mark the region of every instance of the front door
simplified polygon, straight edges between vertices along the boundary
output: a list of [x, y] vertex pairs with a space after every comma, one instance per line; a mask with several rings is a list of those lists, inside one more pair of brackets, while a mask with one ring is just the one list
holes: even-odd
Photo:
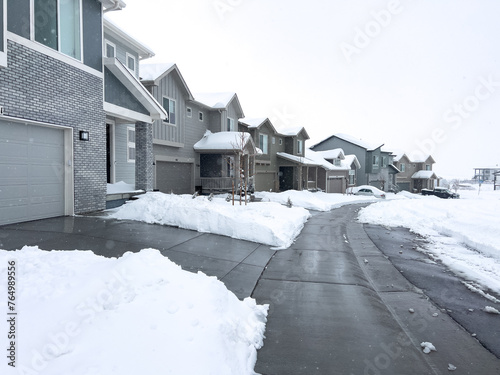
[[280, 167], [279, 170], [279, 185], [280, 191], [292, 190], [293, 188], [293, 173], [294, 167]]

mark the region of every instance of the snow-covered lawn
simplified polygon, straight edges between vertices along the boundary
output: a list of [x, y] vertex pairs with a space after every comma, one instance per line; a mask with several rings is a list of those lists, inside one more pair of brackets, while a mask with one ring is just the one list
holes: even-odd
[[211, 201], [205, 196], [199, 196], [193, 199], [191, 195], [178, 195], [155, 192], [141, 195], [138, 200], [128, 202], [109, 216], [113, 218], [133, 220], [175, 226], [202, 232], [218, 234], [234, 238], [266, 244], [281, 249], [289, 247], [300, 233], [310, 214], [306, 209], [299, 207], [289, 208], [277, 203], [270, 202], [241, 204], [235, 201], [235, 205], [218, 196]]
[[[137, 253], [126, 253], [120, 259], [97, 256], [89, 251], [42, 251], [35, 247], [26, 247], [15, 252], [0, 250], [0, 292], [7, 310], [7, 261], [15, 261], [17, 286], [15, 295], [16, 323], [16, 369], [2, 363], [3, 374], [72, 375], [106, 375], [171, 374], [176, 375], [207, 374], [254, 374], [257, 351], [262, 345], [268, 306], [257, 305], [251, 297], [241, 301], [214, 277], [184, 271], [155, 250], [147, 249]], [[0, 324], [1, 331], [7, 335], [9, 329], [6, 317]]]
[[413, 196], [419, 199], [400, 199], [377, 203], [361, 210], [359, 216], [361, 222], [395, 227], [399, 226], [409, 228], [414, 232], [426, 237], [432, 242], [427, 250], [431, 252], [435, 258], [440, 260], [456, 273], [463, 276], [468, 280], [478, 284], [500, 294], [500, 191], [492, 191], [491, 186], [483, 185], [482, 191], [472, 190], [459, 190], [462, 199], [441, 199], [434, 197]]
[[256, 192], [255, 196], [263, 201], [279, 203], [283, 205], [287, 204], [289, 198], [294, 206], [302, 207], [309, 210], [322, 211], [328, 211], [348, 204], [367, 203], [378, 201], [380, 199], [373, 197], [338, 194], [333, 194], [321, 192], [298, 191], [294, 190], [291, 190], [280, 193], [266, 192]]

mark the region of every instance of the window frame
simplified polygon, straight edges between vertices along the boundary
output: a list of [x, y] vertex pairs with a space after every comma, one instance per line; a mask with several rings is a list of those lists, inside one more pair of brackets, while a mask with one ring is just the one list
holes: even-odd
[[[106, 38], [104, 41], [104, 47], [103, 56], [110, 58], [116, 58], [116, 45], [108, 40]], [[107, 53], [107, 47], [108, 45], [112, 47], [113, 49], [113, 56], [108, 56]]]
[[425, 170], [427, 171], [431, 171], [431, 165], [430, 164], [426, 164], [425, 166]]
[[[168, 124], [173, 126], [177, 126], [177, 115], [176, 117], [177, 111], [177, 105], [176, 100], [172, 98], [167, 96], [163, 96], [162, 99], [162, 106], [166, 111], [168, 115], [166, 119], [163, 120], [163, 123]], [[170, 102], [174, 102], [173, 111], [173, 116], [171, 116], [172, 113], [170, 109]], [[169, 104], [168, 108], [165, 108], [165, 100], [169, 100]], [[174, 121], [175, 122], [171, 122], [173, 117]]]
[[303, 153], [303, 140], [299, 139], [297, 141], [297, 153], [298, 155], [302, 155]]
[[192, 118], [192, 112], [193, 112], [191, 107], [186, 107], [186, 115], [188, 118]]
[[372, 167], [374, 167], [379, 168], [380, 161], [380, 157], [377, 155], [373, 155], [372, 160]]
[[[78, 0], [79, 10], [79, 45], [80, 49], [79, 54], [79, 58], [67, 54], [62, 51], [61, 38], [61, 21], [60, 0], [56, 0], [57, 8], [57, 18], [56, 22], [57, 28], [57, 50], [48, 45], [43, 43], [36, 40], [36, 22], [35, 7], [34, 0], [30, 0], [30, 41], [49, 49], [57, 52], [76, 61], [83, 63], [84, 61], [83, 31], [83, 0]], [[6, 0], [3, 1], [6, 3]]]
[[259, 147], [265, 156], [269, 154], [269, 135], [264, 133], [260, 133], [262, 134], [259, 134]]
[[204, 114], [201, 110], [200, 112], [199, 110], [198, 119], [200, 122], [204, 122]]
[[7, 67], [7, 35], [6, 37], [7, 31], [7, 0], [2, 0], [2, 36], [3, 36], [0, 40], [0, 46], [2, 47], [0, 53], [0, 67]]
[[279, 145], [281, 146], [283, 143], [283, 139], [281, 138], [279, 138]]
[[[136, 159], [136, 142], [135, 137], [136, 131], [134, 126], [128, 126], [127, 129], [127, 162], [130, 163], [135, 163]], [[130, 158], [130, 149], [134, 148], [134, 159]], [[130, 138], [130, 131], [133, 131], [134, 135], [134, 137], [133, 142]]]
[[381, 166], [382, 168], [386, 168], [388, 165], [388, 163], [387, 156], [381, 156]]
[[402, 172], [406, 172], [406, 167], [405, 163], [400, 163], [400, 171]]
[[226, 130], [229, 132], [235, 131], [234, 126], [235, 122], [233, 118], [227, 117], [226, 126]]
[[[128, 52], [126, 52], [126, 56], [125, 60], [126, 60], [125, 66], [132, 72], [133, 72], [135, 76], [135, 74], [137, 67], [137, 62], [136, 57]], [[133, 60], [134, 64], [134, 69], [130, 68], [129, 64], [129, 60], [130, 58]]]

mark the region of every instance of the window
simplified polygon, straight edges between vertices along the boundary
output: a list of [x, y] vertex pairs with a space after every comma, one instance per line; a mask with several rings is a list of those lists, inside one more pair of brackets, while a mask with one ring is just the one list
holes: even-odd
[[378, 169], [379, 163], [379, 156], [375, 155], [373, 157], [373, 163], [372, 161], [373, 167], [377, 167]]
[[431, 169], [431, 165], [427, 164], [426, 165], [425, 167], [426, 171], [430, 171]]
[[234, 131], [234, 119], [228, 117], [227, 120], [227, 131]]
[[279, 145], [282, 145], [283, 143], [283, 141], [281, 137], [279, 140]]
[[115, 58], [116, 56], [116, 46], [112, 43], [106, 40], [105, 43], [105, 51], [104, 55], [109, 58]]
[[387, 158], [386, 156], [382, 156], [382, 166], [383, 168], [387, 167]]
[[268, 135], [266, 134], [260, 134], [259, 137], [259, 148], [262, 150], [263, 154], [268, 154]]
[[199, 121], [203, 122], [204, 121], [203, 116], [204, 118], [203, 113], [204, 112], [199, 112], [199, 118], [198, 116], [199, 120]]
[[354, 185], [355, 183], [355, 175], [356, 171], [352, 169], [350, 170], [349, 171], [349, 185]]
[[400, 170], [401, 172], [405, 172], [405, 165], [406, 164], [402, 163], [400, 165]]
[[136, 64], [136, 60], [134, 56], [128, 53], [126, 53], [126, 65], [129, 69], [130, 70], [135, 73]]
[[168, 119], [164, 120], [164, 122], [174, 125], [176, 124], [176, 104], [175, 100], [165, 97], [163, 97], [163, 106], [165, 110], [166, 110], [168, 115]]
[[275, 145], [275, 141], [276, 141], [275, 137], [272, 137], [272, 144]]
[[192, 116], [192, 109], [189, 107], [187, 107], [186, 110], [186, 114], [188, 118], [191, 118]]
[[34, 40], [48, 47], [61, 52], [76, 59], [81, 60], [82, 51], [81, 34], [81, 7], [80, 0], [36, 0], [34, 3]]
[[302, 154], [303, 150], [303, 142], [302, 140], [298, 140], [297, 143], [297, 152], [298, 154]]
[[339, 158], [335, 158], [334, 160], [333, 158], [333, 162], [332, 164], [336, 165], [334, 166], [339, 166], [340, 168], [341, 164], [341, 160]]
[[135, 162], [136, 157], [135, 138], [135, 128], [133, 127], [127, 127], [127, 162]]

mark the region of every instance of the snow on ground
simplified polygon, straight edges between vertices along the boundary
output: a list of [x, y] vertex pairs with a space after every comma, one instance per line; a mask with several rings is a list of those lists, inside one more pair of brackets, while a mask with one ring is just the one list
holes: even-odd
[[442, 199], [431, 196], [415, 196], [419, 199], [400, 199], [382, 202], [366, 207], [360, 211], [359, 218], [360, 222], [396, 227], [400, 226], [408, 228], [414, 232], [426, 237], [432, 242], [427, 250], [440, 260], [457, 274], [496, 293], [500, 293], [500, 191], [492, 191], [491, 187], [483, 185], [481, 192], [468, 190], [459, 190], [462, 199]]
[[134, 184], [128, 184], [123, 181], [122, 181], [112, 184], [107, 184], [107, 194], [114, 194], [135, 193], [139, 193], [144, 191], [142, 190], [136, 190]]
[[290, 190], [281, 193], [265, 192], [256, 192], [255, 196], [263, 201], [272, 202], [276, 202], [286, 206], [289, 197], [294, 207], [295, 206], [302, 207], [310, 210], [323, 211], [329, 211], [347, 204], [370, 203], [380, 200], [378, 198], [363, 196], [336, 194], [320, 192]]
[[[268, 306], [258, 305], [250, 298], [241, 301], [219, 281], [200, 272], [196, 274], [184, 271], [155, 250], [147, 249], [137, 253], [126, 253], [119, 259], [97, 256], [89, 251], [43, 251], [35, 247], [26, 247], [15, 252], [0, 250], [0, 278], [7, 281], [7, 262], [15, 259], [17, 284], [15, 304], [17, 313], [16, 368], [8, 368], [2, 374], [74, 375], [199, 374], [253, 374], [258, 349], [262, 347]], [[7, 297], [7, 282], [1, 282], [0, 296]], [[9, 332], [7, 318], [0, 323], [1, 332]]]
[[234, 206], [224, 199], [215, 198], [211, 201], [206, 196], [200, 196], [193, 199], [191, 195], [177, 195], [154, 192], [139, 196], [139, 200], [131, 201], [117, 209], [110, 217], [118, 219], [126, 219], [175, 226], [207, 233], [211, 233], [264, 244], [280, 249], [288, 248], [299, 234], [310, 215], [308, 211], [300, 207], [289, 208], [277, 203], [267, 202], [254, 202], [246, 205], [235, 202]]

